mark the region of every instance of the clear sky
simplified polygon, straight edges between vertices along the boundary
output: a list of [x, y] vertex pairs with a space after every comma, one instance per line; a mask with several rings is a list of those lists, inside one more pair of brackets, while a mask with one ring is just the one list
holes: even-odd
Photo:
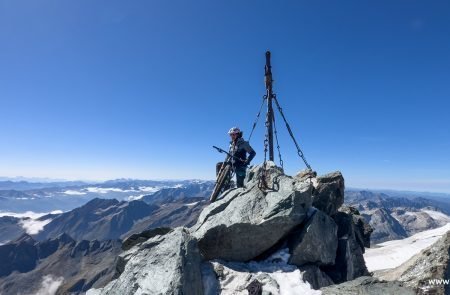
[[[320, 174], [338, 170], [343, 172], [347, 186], [366, 188], [387, 188], [450, 192], [450, 2], [446, 1], [236, 1], [149, 1], [38, 1], [0, 0], [0, 176], [48, 177], [72, 179], [148, 178], [213, 178], [215, 162], [224, 158], [210, 146], [228, 147], [228, 128], [237, 125], [248, 135], [264, 93], [264, 51], [271, 49], [276, 94], [310, 165]], [[304, 168], [285, 129], [279, 120], [278, 128], [286, 171], [292, 174]], [[263, 161], [263, 122], [260, 122], [251, 143], [257, 152], [254, 164]]]

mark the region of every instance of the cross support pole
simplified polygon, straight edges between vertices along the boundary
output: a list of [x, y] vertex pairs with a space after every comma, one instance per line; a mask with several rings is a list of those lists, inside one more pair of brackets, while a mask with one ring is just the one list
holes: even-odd
[[269, 160], [274, 161], [273, 137], [273, 128], [274, 114], [272, 104], [273, 97], [272, 84], [273, 83], [272, 76], [270, 59], [271, 55], [270, 51], [266, 51], [265, 80], [266, 91], [267, 101], [267, 106], [266, 125], [268, 137], [269, 153]]

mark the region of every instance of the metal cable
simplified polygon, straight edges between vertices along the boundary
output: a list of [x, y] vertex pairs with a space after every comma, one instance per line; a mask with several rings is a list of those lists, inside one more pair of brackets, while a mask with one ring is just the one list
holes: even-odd
[[[268, 187], [267, 183], [266, 176], [267, 169], [266, 169], [268, 145], [269, 143], [269, 137], [268, 128], [269, 122], [266, 117], [265, 127], [266, 125], [266, 130], [264, 144], [264, 158], [263, 167], [258, 183], [258, 187], [261, 189], [267, 189]], [[264, 97], [267, 98], [266, 94]]]
[[309, 170], [312, 170], [311, 166], [308, 163], [294, 136], [292, 131], [285, 117], [281, 107], [277, 99], [275, 93], [273, 96], [273, 100], [274, 99], [278, 109], [285, 123], [289, 133], [296, 146], [298, 155], [300, 156]]
[[275, 117], [274, 115], [273, 120], [274, 134], [275, 136], [277, 147], [279, 159], [280, 165], [283, 170], [284, 170], [283, 160], [282, 159], [281, 154], [280, 147], [278, 139], [276, 126], [275, 121]]
[[257, 124], [258, 123], [261, 112], [264, 105], [264, 103], [267, 98], [267, 97], [265, 94], [263, 97], [263, 100], [258, 113], [256, 117], [256, 119], [254, 123], [253, 124], [253, 125], [250, 135], [249, 134], [248, 142], [250, 142], [250, 140]]

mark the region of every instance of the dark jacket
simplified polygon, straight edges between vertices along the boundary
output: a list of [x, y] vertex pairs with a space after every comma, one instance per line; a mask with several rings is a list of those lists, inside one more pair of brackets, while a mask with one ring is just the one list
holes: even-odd
[[[230, 145], [230, 154], [231, 154], [240, 159], [244, 161], [241, 161], [234, 158], [231, 159], [232, 162], [235, 168], [245, 168], [251, 161], [254, 157], [255, 157], [256, 153], [247, 141], [246, 141], [242, 138], [238, 138], [235, 143], [231, 142]], [[248, 159], [247, 157], [247, 153], [249, 154]]]

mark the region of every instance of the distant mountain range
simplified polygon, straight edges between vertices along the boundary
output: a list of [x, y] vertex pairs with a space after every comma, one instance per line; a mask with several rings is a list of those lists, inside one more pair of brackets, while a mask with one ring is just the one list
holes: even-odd
[[374, 229], [371, 238], [372, 244], [397, 239], [401, 239], [423, 231], [436, 228], [444, 225], [450, 222], [450, 199], [441, 198], [437, 199], [430, 199], [422, 197], [411, 196], [393, 197], [381, 192], [361, 191], [355, 191], [347, 190], [345, 198], [346, 204], [357, 208]]
[[[79, 294], [91, 287], [100, 287], [114, 276], [115, 257], [121, 252], [121, 242], [132, 235], [146, 230], [163, 227], [190, 226], [194, 224], [203, 208], [209, 204], [208, 198], [214, 185], [213, 181], [148, 181], [121, 179], [97, 184], [87, 184], [56, 187], [52, 185], [48, 187], [22, 190], [15, 188], [0, 191], [0, 208], [7, 204], [12, 207], [23, 205], [27, 208], [42, 208], [36, 212], [48, 212], [58, 209], [65, 210], [48, 214], [29, 212], [22, 208], [21, 213], [13, 212], [0, 212], [0, 294], [16, 294], [23, 283], [35, 291], [48, 281], [60, 284], [62, 292]], [[364, 218], [375, 228], [371, 238], [372, 244], [394, 239], [400, 239], [421, 231], [438, 227], [450, 221], [450, 199], [409, 196], [395, 197], [379, 192], [346, 190], [345, 195], [346, 204], [356, 207]], [[80, 268], [82, 263], [90, 265], [90, 268]], [[43, 274], [54, 274], [44, 278]], [[58, 281], [59, 277], [64, 277], [64, 281]]]
[[[49, 182], [37, 183], [5, 181], [0, 183], [0, 223], [0, 244], [18, 237], [23, 232], [30, 233], [30, 229], [43, 229], [36, 238], [42, 240], [66, 232], [76, 239], [96, 237], [102, 239], [123, 237], [128, 231], [135, 232], [136, 227], [141, 230], [158, 226], [167, 226], [184, 224], [188, 219], [193, 220], [204, 205], [214, 185], [213, 181], [186, 180], [176, 181], [165, 180], [161, 181], [149, 180], [117, 179], [100, 183], [68, 182]], [[345, 193], [346, 204], [356, 207], [375, 230], [372, 236], [372, 243], [407, 237], [417, 232], [438, 227], [449, 221], [450, 209], [450, 198], [444, 198], [445, 194], [430, 193], [430, 199], [423, 192], [390, 192], [390, 195], [380, 191], [370, 191], [347, 189]], [[22, 217], [13, 216], [7, 212], [50, 212], [56, 210], [67, 211], [60, 216], [44, 220], [33, 218], [26, 220]], [[91, 208], [89, 202], [101, 198], [96, 204], [100, 207], [109, 205], [111, 212], [87, 215]], [[79, 216], [83, 216], [88, 225], [78, 224]], [[87, 229], [91, 229], [91, 236], [84, 233]], [[117, 223], [111, 226], [111, 220]], [[114, 219], [107, 214], [114, 214]], [[129, 201], [140, 201], [135, 204]]]
[[[143, 200], [121, 201], [113, 199], [92, 199], [85, 204], [68, 212], [24, 217], [25, 213], [0, 217], [0, 237], [12, 241], [0, 246], [0, 294], [19, 294], [23, 285], [27, 287], [27, 291], [34, 294], [50, 283], [58, 285], [58, 294], [82, 294], [88, 289], [101, 287], [115, 275], [116, 258], [121, 251], [121, 241], [134, 234], [157, 227], [175, 227], [184, 225], [189, 226], [196, 222], [197, 218], [204, 206], [208, 204], [207, 197], [212, 187], [211, 183], [193, 181], [176, 187], [160, 189], [154, 199], [149, 195]], [[41, 229], [32, 235], [24, 233], [30, 229]], [[30, 226], [24, 229], [23, 222], [28, 222]]]
[[[102, 240], [123, 238], [132, 233], [160, 226], [166, 226], [170, 227], [193, 224], [201, 210], [207, 203], [208, 198], [213, 186], [213, 182], [204, 182], [194, 181], [189, 183], [179, 184], [175, 187], [164, 187], [148, 195], [143, 195], [138, 200], [126, 201], [119, 201], [115, 199], [104, 199], [96, 198], [75, 209], [63, 213], [45, 214], [38, 214], [30, 212], [21, 214], [4, 212], [0, 214], [0, 243], [5, 243], [15, 239], [25, 232], [31, 235], [36, 239], [41, 241], [47, 239], [56, 237], [61, 234], [66, 233], [76, 240], [91, 240], [95, 239]], [[18, 195], [22, 198], [22, 192], [14, 191], [10, 198]], [[21, 199], [15, 199], [18, 203]], [[68, 195], [68, 199], [73, 198]]]
[[43, 240], [56, 237], [63, 233], [67, 233], [76, 240], [92, 240], [96, 239], [100, 240], [117, 239], [123, 234], [131, 229], [136, 221], [151, 215], [158, 207], [149, 205], [142, 201], [120, 202], [114, 199], [95, 199], [80, 207], [57, 216], [49, 223], [44, 226], [43, 230], [34, 237], [38, 240]]
[[13, 212], [17, 213], [30, 211], [37, 212], [48, 212], [56, 210], [68, 211], [83, 205], [89, 201], [96, 198], [109, 199], [115, 199], [122, 201], [138, 200], [144, 197], [152, 194], [162, 189], [166, 189], [184, 187], [194, 184], [204, 185], [211, 188], [214, 182], [210, 181], [190, 180], [171, 181], [167, 180], [161, 181], [147, 180], [117, 179], [99, 183], [69, 182], [57, 182], [33, 183], [22, 181], [18, 182], [8, 181], [0, 181], [0, 212]]
[[38, 189], [51, 188], [66, 187], [70, 187], [83, 186], [88, 184], [87, 182], [77, 181], [61, 181], [53, 182], [55, 181], [47, 182], [31, 182], [23, 180], [19, 181], [5, 180], [0, 180], [0, 190], [29, 190]]

